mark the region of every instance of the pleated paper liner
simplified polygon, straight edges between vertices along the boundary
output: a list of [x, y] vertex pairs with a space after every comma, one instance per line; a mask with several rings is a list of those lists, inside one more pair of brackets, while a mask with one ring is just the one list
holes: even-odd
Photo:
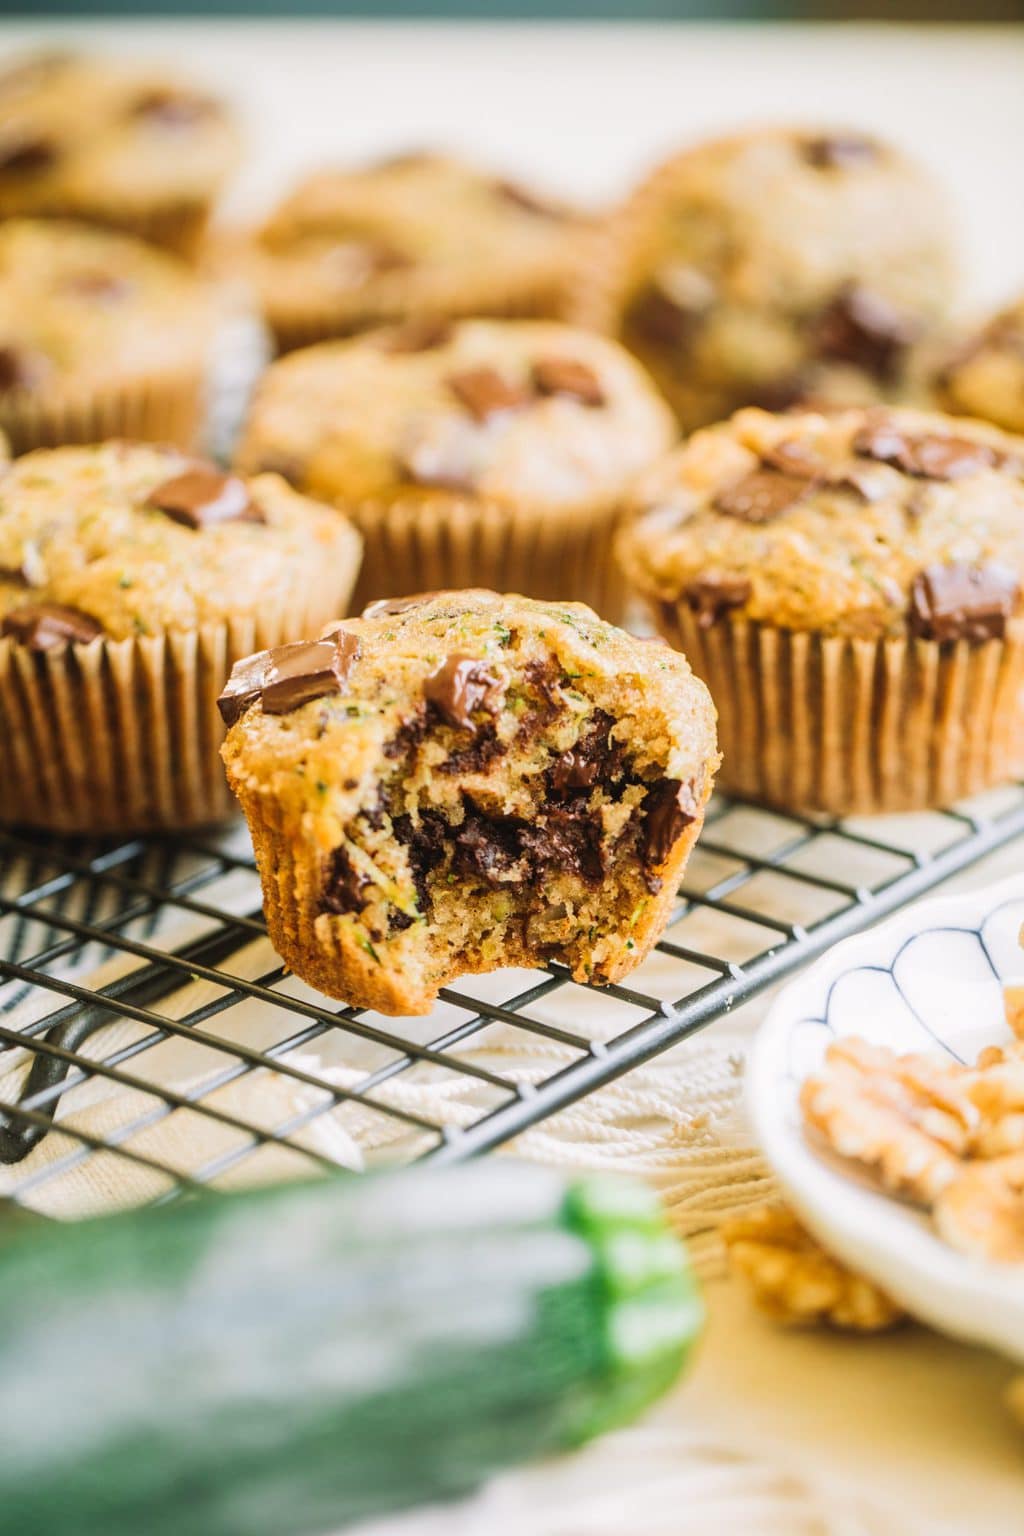
[[234, 662], [258, 649], [317, 634], [325, 622], [346, 612], [355, 569], [329, 569], [310, 581], [308, 590], [259, 616], [203, 626], [194, 631], [118, 640], [101, 639], [39, 654], [8, 639], [0, 639], [0, 739], [4, 743], [0, 822], [70, 833], [121, 833], [198, 827], [226, 819], [235, 810], [218, 752], [225, 732], [215, 703]]
[[740, 618], [723, 618], [703, 629], [688, 604], [664, 602], [657, 612], [662, 633], [683, 652], [708, 686], [718, 710], [722, 790], [787, 810], [838, 815], [909, 811], [947, 805], [1024, 772], [1024, 623], [1016, 622], [1006, 640], [938, 643], [909, 636], [867, 639], [788, 631]]
[[17, 388], [0, 393], [0, 428], [7, 436], [16, 455], [36, 448], [95, 443], [113, 438], [168, 443], [187, 448], [194, 446], [202, 427], [205, 407], [205, 372], [202, 363], [175, 371], [141, 376], [114, 383], [97, 382], [93, 387], [70, 388], [58, 385], [37, 390]]
[[353, 606], [357, 611], [372, 600], [423, 591], [481, 587], [553, 601], [584, 601], [609, 622], [619, 622], [624, 610], [624, 585], [610, 554], [620, 515], [615, 505], [555, 508], [518, 505], [433, 490], [388, 501], [366, 501], [344, 509], [365, 537], [365, 552]]

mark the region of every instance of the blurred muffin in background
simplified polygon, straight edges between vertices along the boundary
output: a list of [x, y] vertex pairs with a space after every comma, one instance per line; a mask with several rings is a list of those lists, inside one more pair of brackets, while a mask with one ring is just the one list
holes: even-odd
[[345, 613], [360, 558], [360, 538], [343, 516], [297, 495], [276, 475], [245, 480], [171, 447], [118, 442], [35, 452], [18, 460], [5, 475], [0, 506], [0, 740], [4, 742], [0, 823], [88, 833], [197, 826], [225, 818], [233, 808], [217, 753], [224, 732], [215, 701], [234, 662], [262, 647], [277, 647]]
[[427, 589], [500, 588], [543, 599], [569, 598], [587, 603], [612, 620], [620, 609], [621, 588], [609, 548], [625, 486], [672, 445], [676, 431], [669, 411], [639, 364], [615, 343], [550, 321], [475, 321], [415, 323], [297, 351], [273, 364], [258, 387], [237, 457], [243, 471], [277, 470], [299, 489], [348, 513], [365, 536], [365, 558], [354, 604]]
[[0, 425], [18, 454], [34, 447], [91, 442], [114, 436], [190, 445], [200, 426], [206, 365], [216, 310], [210, 291], [179, 259], [127, 236], [66, 221], [8, 219], [0, 224]]
[[0, 71], [0, 217], [19, 215], [69, 216], [126, 230], [187, 256], [194, 255], [213, 203], [240, 156], [237, 131], [223, 102], [154, 66], [61, 51], [30, 55]]
[[940, 372], [938, 386], [940, 399], [947, 410], [988, 420], [1012, 432], [1024, 434], [1024, 296], [995, 315], [978, 333], [964, 344]]
[[409, 153], [358, 169], [319, 172], [298, 185], [256, 233], [224, 244], [221, 257], [226, 270], [248, 282], [281, 351], [326, 338], [349, 335], [376, 325], [426, 316], [558, 316], [575, 243], [586, 224], [579, 213], [541, 200], [524, 188], [440, 154]]
[[953, 246], [945, 202], [926, 174], [892, 147], [856, 132], [775, 128], [705, 143], [662, 164], [591, 242], [568, 309], [571, 320], [616, 335], [643, 360], [675, 409], [685, 431], [726, 417], [739, 406], [754, 404], [777, 410], [802, 402], [849, 404], [885, 401], [926, 401], [930, 351], [946, 324], [956, 279]]
[[649, 603], [660, 632], [685, 654], [716, 700], [723, 760], [720, 782], [728, 792], [791, 810], [839, 815], [915, 810], [948, 804], [1019, 774], [1024, 766], [1024, 440], [985, 424], [912, 409], [874, 406], [843, 411], [772, 414], [751, 408], [696, 434], [639, 479], [632, 496], [633, 517], [619, 532], [616, 551], [632, 588]]

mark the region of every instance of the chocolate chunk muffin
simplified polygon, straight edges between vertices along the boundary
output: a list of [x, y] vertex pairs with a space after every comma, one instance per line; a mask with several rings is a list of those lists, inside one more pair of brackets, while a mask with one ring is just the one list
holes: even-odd
[[584, 222], [578, 213], [540, 198], [517, 185], [440, 154], [410, 153], [360, 168], [319, 172], [297, 187], [254, 235], [225, 244], [221, 258], [234, 274], [247, 277], [281, 351], [409, 318], [472, 316], [558, 316], [564, 299], [564, 284]]
[[238, 159], [237, 133], [224, 105], [210, 94], [159, 69], [65, 51], [49, 51], [17, 60], [0, 71], [0, 215], [66, 216], [115, 227], [189, 256], [195, 252], [213, 202]]
[[10, 219], [0, 223], [0, 423], [17, 453], [41, 446], [95, 442], [112, 435], [190, 444], [200, 426], [205, 367], [217, 308], [209, 291], [180, 260], [126, 236], [63, 221]]
[[743, 404], [782, 410], [799, 401], [825, 399], [844, 404], [926, 399], [924, 380], [952, 298], [954, 266], [945, 204], [923, 171], [888, 144], [851, 131], [776, 128], [710, 142], [672, 159], [655, 171], [595, 240], [569, 310], [570, 319], [616, 335], [643, 360], [673, 405], [685, 430], [724, 418]]
[[614, 618], [622, 596], [609, 552], [621, 492], [631, 477], [665, 451], [674, 438], [673, 419], [642, 370], [617, 344], [549, 322], [469, 321], [442, 325], [409, 325], [300, 351], [272, 365], [258, 388], [237, 457], [243, 470], [280, 469], [299, 489], [346, 509], [364, 533], [367, 553], [356, 602], [389, 596], [397, 591], [482, 585], [515, 588], [540, 598], [567, 591]]
[[634, 499], [636, 519], [619, 534], [617, 550], [630, 582], [650, 601], [663, 634], [686, 649], [696, 672], [708, 683], [719, 711], [724, 788], [787, 808], [838, 813], [901, 810], [950, 803], [1024, 769], [1024, 441], [976, 422], [909, 410], [871, 408], [828, 414], [773, 415], [752, 408], [694, 438], [641, 480]]
[[978, 333], [959, 348], [940, 373], [938, 388], [943, 405], [952, 413], [974, 416], [994, 423], [1010, 432], [1024, 433], [1024, 301], [1024, 296], [993, 317]]
[[245, 480], [171, 448], [112, 443], [95, 447], [42, 450], [22, 457], [0, 481], [0, 738], [5, 743], [0, 822], [87, 833], [195, 826], [222, 818], [233, 808], [217, 755], [223, 731], [215, 702], [226, 672], [239, 656], [315, 628], [345, 610], [359, 558], [360, 537], [341, 515], [299, 497], [277, 475]]
[[717, 761], [713, 706], [682, 656], [609, 627], [583, 604], [546, 604], [479, 590], [430, 594], [373, 605], [360, 619], [329, 627], [321, 639], [261, 653], [237, 664], [219, 702], [231, 727], [223, 750], [229, 781], [249, 821], [262, 879], [270, 937], [295, 974], [329, 995], [391, 1014], [429, 1012], [440, 988], [461, 974], [559, 960], [580, 980], [604, 984], [622, 977], [642, 959], [667, 923], [679, 878], [700, 829]]

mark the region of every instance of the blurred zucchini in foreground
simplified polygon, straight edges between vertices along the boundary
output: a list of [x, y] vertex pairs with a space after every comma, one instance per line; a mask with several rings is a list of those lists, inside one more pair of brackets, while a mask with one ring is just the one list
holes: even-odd
[[681, 1246], [668, 1230], [656, 1198], [641, 1185], [598, 1178], [571, 1182], [546, 1170], [501, 1160], [454, 1169], [352, 1177], [230, 1196], [211, 1196], [66, 1226], [4, 1226], [0, 1239], [0, 1532], [31, 1536], [67, 1531], [81, 1536], [302, 1536], [403, 1507], [465, 1492], [501, 1467], [583, 1441], [639, 1412], [675, 1380], [702, 1321], [702, 1307]]

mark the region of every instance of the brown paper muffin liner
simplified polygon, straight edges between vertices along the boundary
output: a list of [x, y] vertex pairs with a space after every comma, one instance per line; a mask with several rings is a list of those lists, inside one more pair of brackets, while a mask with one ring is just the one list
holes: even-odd
[[344, 509], [364, 536], [364, 556], [353, 606], [358, 610], [373, 600], [424, 591], [481, 587], [548, 600], [585, 602], [609, 622], [618, 622], [624, 610], [624, 583], [612, 558], [611, 547], [621, 517], [617, 506], [530, 507], [434, 491], [391, 501], [366, 501]]
[[326, 570], [301, 594], [292, 594], [258, 616], [203, 626], [194, 631], [120, 640], [100, 639], [40, 654], [0, 637], [0, 740], [4, 741], [0, 822], [70, 833], [118, 833], [182, 829], [222, 821], [235, 811], [218, 752], [225, 732], [215, 703], [234, 662], [258, 649], [317, 634], [324, 623], [345, 613], [355, 573], [353, 566]]
[[911, 811], [950, 804], [1024, 772], [1024, 622], [1018, 621], [1004, 641], [939, 643], [913, 637], [852, 638], [783, 630], [742, 618], [724, 618], [704, 629], [687, 603], [664, 602], [656, 613], [662, 633], [683, 652], [708, 687], [719, 712], [720, 789], [787, 810], [840, 815]]
[[196, 443], [204, 418], [205, 370], [201, 364], [174, 372], [144, 375], [114, 383], [98, 383], [93, 389], [55, 387], [49, 390], [14, 389], [0, 394], [0, 428], [9, 439], [13, 453], [20, 454], [36, 448], [99, 442], [113, 438], [170, 443], [189, 449]]

